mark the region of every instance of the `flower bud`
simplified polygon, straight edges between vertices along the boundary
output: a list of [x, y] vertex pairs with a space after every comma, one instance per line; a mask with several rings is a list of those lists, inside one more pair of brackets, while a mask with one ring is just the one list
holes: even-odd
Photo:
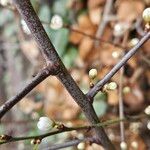
[[131, 144], [132, 148], [135, 150], [139, 149], [138, 148], [138, 142], [137, 141], [133, 141]]
[[134, 38], [130, 40], [132, 41], [129, 42], [129, 46], [132, 47], [134, 47], [139, 41], [139, 39], [138, 38]]
[[147, 126], [148, 130], [150, 130], [150, 121], [148, 121]]
[[127, 150], [127, 143], [125, 142], [121, 142], [120, 145], [121, 150]]
[[46, 131], [50, 130], [54, 127], [55, 123], [55, 122], [47, 117], [40, 117], [39, 122], [38, 120], [37, 126], [39, 130]]
[[146, 8], [143, 12], [143, 16], [142, 14], [143, 18], [143, 19], [146, 23], [150, 23], [150, 8]]
[[54, 15], [51, 20], [50, 26], [51, 28], [56, 30], [62, 28], [63, 24], [63, 20], [61, 16], [57, 15]]
[[6, 6], [9, 4], [9, 0], [0, 0], [0, 4], [5, 7]]
[[123, 35], [129, 27], [130, 26], [126, 23], [122, 22], [118, 23], [114, 26], [113, 36], [114, 35], [115, 37], [119, 37], [123, 36]]
[[118, 59], [120, 57], [120, 53], [118, 51], [114, 51], [113, 53], [112, 51], [112, 57], [116, 59]]
[[127, 94], [131, 92], [131, 88], [127, 86], [123, 88], [123, 94]]
[[115, 82], [111, 82], [109, 83], [104, 86], [104, 90], [107, 90], [105, 91], [110, 90], [115, 90], [117, 88], [117, 84]]
[[78, 150], [84, 150], [85, 148], [85, 143], [83, 142], [79, 143], [77, 146]]
[[94, 79], [97, 75], [98, 74], [96, 69], [91, 69], [89, 72], [89, 77], [90, 79]]
[[146, 107], [144, 111], [146, 115], [150, 115], [150, 105]]

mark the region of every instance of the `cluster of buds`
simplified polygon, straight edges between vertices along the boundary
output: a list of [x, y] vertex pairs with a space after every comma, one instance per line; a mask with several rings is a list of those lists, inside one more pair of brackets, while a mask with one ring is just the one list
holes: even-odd
[[146, 25], [145, 26], [146, 30], [149, 30], [150, 28], [150, 8], [146, 8], [143, 12], [142, 17], [143, 15], [143, 20], [145, 21]]
[[118, 87], [117, 86], [116, 82], [111, 82], [109, 83], [104, 85], [103, 90], [105, 92], [114, 90]]

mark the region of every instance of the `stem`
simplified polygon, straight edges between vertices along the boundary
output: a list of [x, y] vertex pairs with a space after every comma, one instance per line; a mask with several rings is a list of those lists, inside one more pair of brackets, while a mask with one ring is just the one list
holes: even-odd
[[[41, 52], [44, 57], [48, 66], [49, 64], [57, 73], [55, 74], [56, 76], [62, 83], [66, 88], [70, 94], [76, 102], [81, 108], [87, 118], [91, 124], [94, 124], [99, 122], [99, 119], [96, 114], [91, 103], [90, 103], [88, 99], [79, 88], [71, 76], [68, 72], [57, 53], [54, 47], [44, 29], [42, 25], [29, 0], [13, 0], [13, 1], [17, 8], [19, 12], [27, 24], [32, 34], [32, 35], [40, 48]], [[96, 127], [95, 130], [97, 137], [99, 141], [105, 148], [106, 149], [110, 150], [114, 150], [114, 147], [110, 140], [108, 138], [103, 128], [101, 127]]]
[[0, 108], [0, 118], [2, 118], [5, 114], [8, 111], [16, 104], [26, 95], [34, 88], [40, 83], [48, 77], [51, 73], [49, 70], [48, 71], [47, 68], [44, 69], [35, 76], [25, 87], [18, 92], [19, 93], [4, 103]]
[[87, 142], [87, 141], [91, 143], [94, 143], [94, 139], [96, 138], [93, 137], [89, 137], [81, 139], [76, 139], [69, 141], [68, 141], [64, 143], [53, 145], [50, 147], [43, 150], [55, 150], [64, 148], [73, 146], [77, 146], [79, 143], [83, 142]]
[[146, 117], [146, 115], [141, 115], [137, 116], [129, 116], [125, 118], [119, 119], [121, 118], [114, 119], [99, 123], [91, 125], [85, 126], [69, 127], [64, 126], [62, 129], [58, 130], [51, 131], [51, 132], [39, 135], [32, 136], [20, 137], [13, 137], [8, 140], [4, 141], [2, 141], [1, 140], [0, 145], [3, 144], [14, 142], [26, 140], [36, 139], [40, 139], [41, 140], [47, 137], [61, 133], [66, 132], [72, 131], [75, 130], [77, 131], [82, 130], [87, 130], [98, 127], [106, 127], [112, 125], [113, 125], [120, 122], [120, 121], [124, 121], [125, 123], [125, 121], [134, 122], [139, 121], [141, 119]]
[[[124, 67], [120, 69], [120, 73], [119, 86], [119, 117], [120, 119], [124, 118], [124, 110], [123, 103], [122, 92], [123, 86], [122, 88], [123, 84], [122, 86], [123, 82], [123, 77]], [[120, 128], [121, 142], [124, 142], [125, 141], [125, 137], [124, 124], [122, 120], [120, 123]]]
[[87, 94], [87, 95], [90, 99], [94, 99], [93, 98], [99, 91], [112, 77], [121, 67], [125, 65], [128, 60], [133, 56], [144, 43], [149, 40], [150, 36], [150, 32], [147, 32], [141, 39], [137, 45], [134, 45], [136, 46], [132, 48], [120, 61], [111, 69], [109, 73], [105, 75], [103, 79], [98, 82], [93, 88], [91, 88]]
[[[104, 12], [103, 15], [102, 20], [98, 28], [96, 35], [96, 37], [101, 38], [104, 32], [106, 26], [109, 20], [108, 20], [112, 9], [113, 3], [114, 0], [107, 0], [105, 4]], [[97, 40], [95, 43], [95, 46], [98, 46], [99, 44], [99, 43]]]

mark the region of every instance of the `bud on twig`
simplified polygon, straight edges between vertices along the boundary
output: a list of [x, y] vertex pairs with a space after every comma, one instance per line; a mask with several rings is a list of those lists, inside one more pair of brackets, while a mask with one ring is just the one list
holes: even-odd
[[89, 78], [92, 79], [96, 78], [97, 74], [98, 74], [96, 69], [91, 69], [89, 72]]
[[111, 82], [105, 85], [104, 86], [103, 91], [115, 90], [117, 88], [117, 84], [115, 82]]
[[127, 143], [125, 142], [121, 142], [120, 145], [121, 150], [127, 150]]
[[150, 115], [150, 105], [146, 107], [144, 111], [146, 115]]
[[143, 19], [146, 23], [145, 28], [149, 30], [150, 28], [150, 8], [146, 8], [143, 12], [143, 16], [142, 14], [143, 18]]
[[55, 122], [47, 117], [40, 117], [39, 122], [38, 120], [37, 126], [39, 130], [46, 131], [50, 130], [55, 126]]

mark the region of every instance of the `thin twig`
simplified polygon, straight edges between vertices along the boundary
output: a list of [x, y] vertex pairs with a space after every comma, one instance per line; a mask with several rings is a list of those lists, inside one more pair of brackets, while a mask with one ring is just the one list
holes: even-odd
[[51, 147], [43, 149], [44, 150], [55, 150], [69, 147], [73, 146], [77, 146], [78, 144], [82, 142], [86, 142], [95, 143], [94, 139], [95, 141], [95, 137], [85, 137], [87, 138], [78, 139], [74, 139], [70, 141], [68, 141], [64, 143], [53, 145]]
[[[113, 1], [115, 0], [107, 0], [105, 4], [103, 16], [97, 31], [96, 36], [97, 38], [101, 38], [104, 32], [106, 26], [109, 20], [107, 20], [111, 18], [109, 17], [111, 14], [112, 7], [113, 5]], [[100, 43], [96, 41], [95, 44], [95, 46], [98, 46], [99, 44]]]
[[145, 34], [138, 43], [137, 45], [136, 45], [130, 50], [129, 51], [126, 55], [124, 55], [122, 59], [110, 70], [108, 74], [105, 75], [103, 79], [98, 82], [93, 88], [91, 88], [87, 94], [88, 97], [92, 100], [93, 98], [101, 89], [112, 77], [121, 67], [125, 65], [128, 60], [133, 56], [144, 43], [149, 40], [150, 36], [150, 32], [149, 32]]
[[46, 68], [42, 70], [26, 85], [26, 86], [18, 92], [18, 94], [13, 97], [5, 102], [1, 107], [0, 105], [0, 118], [2, 118], [7, 111], [8, 111], [16, 104], [34, 88], [40, 83], [48, 77], [51, 73], [48, 69], [49, 68]]
[[[119, 85], [119, 96], [118, 94], [119, 98], [119, 117], [120, 119], [124, 118], [124, 114], [123, 99], [122, 94], [123, 84], [122, 86], [123, 82], [123, 76], [124, 68], [123, 66], [120, 70], [120, 74]], [[120, 128], [121, 142], [124, 142], [125, 140], [125, 139], [124, 124], [122, 120], [120, 123]]]
[[71, 127], [67, 127], [63, 125], [63, 128], [59, 129], [55, 129], [54, 131], [50, 131], [50, 132], [44, 134], [31, 136], [15, 137], [10, 137], [10, 139], [4, 141], [0, 141], [0, 145], [3, 144], [14, 142], [26, 140], [36, 139], [40, 139], [41, 140], [47, 137], [61, 133], [65, 132], [69, 132], [75, 130], [77, 131], [82, 130], [87, 130], [98, 127], [105, 127], [119, 123], [120, 121], [135, 122], [140, 120], [141, 119], [146, 117], [145, 113], [144, 115], [142, 114], [143, 115], [133, 116], [129, 116], [125, 118], [120, 119], [120, 118], [109, 120], [108, 120], [104, 122], [99, 123], [91, 125], [83, 126]]

